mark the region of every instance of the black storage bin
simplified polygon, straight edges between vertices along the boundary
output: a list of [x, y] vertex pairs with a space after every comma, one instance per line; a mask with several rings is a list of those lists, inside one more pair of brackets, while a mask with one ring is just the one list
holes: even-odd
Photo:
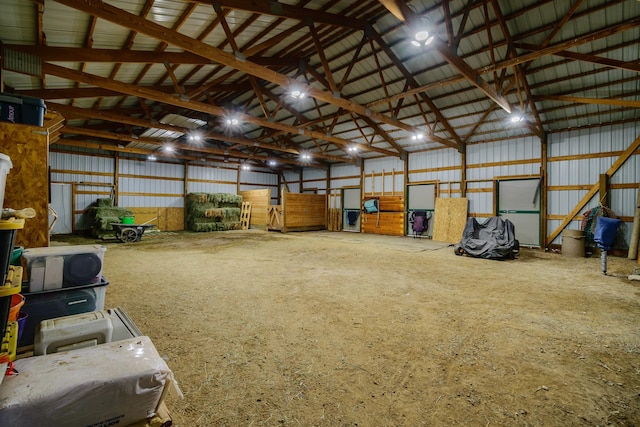
[[43, 126], [44, 118], [44, 114], [46, 110], [46, 105], [42, 99], [23, 95], [4, 93], [0, 93], [0, 121], [30, 125]]
[[[104, 301], [107, 282], [104, 276], [99, 284], [95, 284], [31, 293], [23, 293], [26, 300], [20, 312], [26, 312], [28, 316], [26, 319], [22, 335], [18, 343], [18, 347], [33, 345], [36, 328], [43, 320], [96, 311], [104, 309]], [[29, 284], [23, 281], [23, 288]]]

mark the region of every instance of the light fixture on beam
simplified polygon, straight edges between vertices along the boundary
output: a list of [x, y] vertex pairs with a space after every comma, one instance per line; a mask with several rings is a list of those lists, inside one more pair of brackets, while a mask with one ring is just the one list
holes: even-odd
[[289, 94], [290, 96], [295, 99], [300, 100], [304, 99], [306, 97], [306, 93], [300, 89], [294, 89], [289, 92]]
[[419, 141], [423, 140], [425, 136], [424, 133], [418, 132], [417, 132], [413, 134], [411, 138], [414, 141]]

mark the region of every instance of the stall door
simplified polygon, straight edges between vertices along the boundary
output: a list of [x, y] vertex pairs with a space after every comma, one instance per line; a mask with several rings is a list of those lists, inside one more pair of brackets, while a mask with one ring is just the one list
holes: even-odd
[[[411, 236], [418, 235], [425, 237], [432, 237], [432, 232], [433, 216], [435, 205], [435, 198], [436, 188], [435, 184], [416, 184], [407, 186], [407, 227], [406, 234]], [[426, 229], [421, 233], [416, 234], [413, 229], [413, 220], [417, 212], [426, 212], [428, 219], [426, 223]]]
[[360, 232], [361, 222], [361, 192], [360, 188], [348, 188], [342, 190], [342, 200], [341, 205], [342, 207], [343, 231], [347, 231]]
[[72, 228], [73, 215], [72, 210], [72, 184], [61, 184], [51, 183], [51, 201], [50, 206], [55, 212], [57, 216], [54, 224], [53, 222], [55, 218], [52, 214], [50, 208], [49, 221], [50, 226], [53, 223], [53, 227], [50, 232], [50, 234], [72, 234]]
[[501, 180], [497, 182], [497, 201], [498, 215], [511, 221], [515, 227], [515, 236], [521, 245], [540, 246], [540, 223], [541, 219], [540, 202], [540, 190], [539, 186], [541, 182], [539, 178], [531, 179]]

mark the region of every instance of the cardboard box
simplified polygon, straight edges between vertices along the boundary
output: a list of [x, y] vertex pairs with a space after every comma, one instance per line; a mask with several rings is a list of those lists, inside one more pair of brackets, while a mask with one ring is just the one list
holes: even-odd
[[172, 388], [181, 395], [172, 373], [148, 337], [142, 336], [88, 348], [21, 359], [15, 362], [15, 367], [21, 374], [5, 378], [0, 389], [0, 426], [32, 426], [101, 427], [114, 425], [125, 426], [154, 416], [168, 391]]

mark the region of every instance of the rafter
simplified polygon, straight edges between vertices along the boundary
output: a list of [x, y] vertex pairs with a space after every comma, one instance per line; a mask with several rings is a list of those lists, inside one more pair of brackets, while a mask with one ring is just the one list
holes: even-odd
[[[150, 36], [192, 52], [283, 87], [287, 87], [299, 83], [287, 76], [249, 61], [244, 58], [237, 58], [232, 54], [206, 44], [173, 30], [104, 3], [96, 4], [90, 0], [54, 0], [57, 2], [117, 24], [133, 29]], [[311, 96], [317, 99], [355, 113], [368, 116], [375, 120], [403, 129], [411, 133], [416, 132], [414, 127], [378, 113], [374, 112], [363, 106], [344, 98], [340, 98], [331, 93], [317, 89], [311, 86], [306, 86], [305, 90]], [[398, 156], [398, 152], [392, 155]]]
[[[43, 69], [45, 73], [103, 87], [133, 96], [140, 97], [176, 106], [206, 113], [221, 117], [227, 116], [230, 112], [224, 108], [199, 102], [185, 100], [180, 97], [160, 92], [140, 86], [116, 81], [50, 64], [43, 64]], [[240, 114], [240, 119], [244, 122], [259, 126], [280, 130], [294, 134], [301, 134], [311, 138], [324, 139], [335, 144], [346, 146], [353, 145], [350, 141], [325, 135], [319, 132], [304, 130], [281, 123], [261, 119], [245, 114]], [[398, 156], [398, 153], [375, 147], [361, 146], [364, 151], [375, 151], [390, 156]]]
[[[501, 96], [498, 90], [485, 81], [476, 70], [470, 66], [444, 43], [443, 43], [436, 37], [429, 46], [429, 49], [433, 49], [454, 68], [464, 76], [465, 76], [470, 83], [482, 91], [502, 108], [509, 113], [512, 111], [508, 101]], [[395, 0], [395, 5], [400, 11], [402, 15], [402, 21], [411, 27], [416, 27], [420, 28], [421, 24], [419, 16], [409, 9], [406, 4], [399, 0]], [[393, 0], [380, 0], [386, 7]]]

